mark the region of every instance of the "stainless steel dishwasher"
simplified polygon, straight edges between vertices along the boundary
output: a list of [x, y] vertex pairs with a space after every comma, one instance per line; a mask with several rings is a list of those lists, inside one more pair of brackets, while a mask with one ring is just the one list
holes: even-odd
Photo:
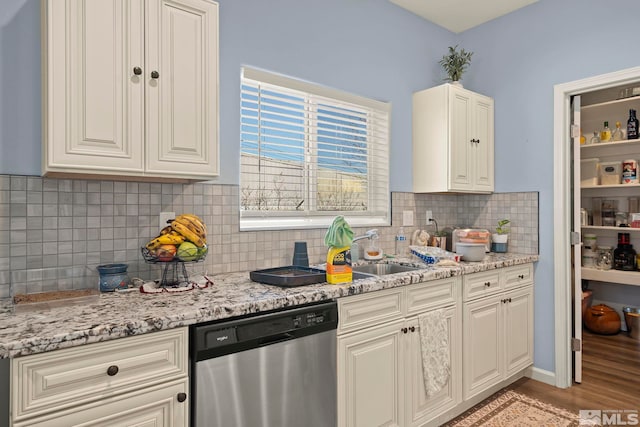
[[337, 304], [333, 301], [307, 306], [297, 307], [230, 321], [193, 326], [191, 330], [191, 346], [192, 420], [195, 427], [327, 427], [336, 427], [336, 346]]

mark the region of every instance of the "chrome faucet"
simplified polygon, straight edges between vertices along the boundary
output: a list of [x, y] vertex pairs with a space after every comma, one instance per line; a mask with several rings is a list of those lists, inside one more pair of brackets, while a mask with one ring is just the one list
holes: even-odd
[[353, 238], [351, 248], [351, 254], [352, 262], [357, 262], [360, 258], [360, 253], [359, 244], [355, 242], [359, 241], [357, 240], [367, 239], [371, 240], [376, 239], [379, 237], [377, 229], [372, 229], [367, 231], [364, 235]]
[[379, 237], [377, 229], [371, 229], [373, 230], [368, 230], [364, 235], [357, 237], [353, 238], [352, 241], [353, 242], [364, 239], [370, 239], [377, 238]]

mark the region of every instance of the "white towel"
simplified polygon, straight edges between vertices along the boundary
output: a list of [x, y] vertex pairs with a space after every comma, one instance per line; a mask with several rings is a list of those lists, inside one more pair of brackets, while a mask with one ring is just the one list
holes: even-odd
[[439, 309], [418, 316], [420, 338], [425, 391], [427, 396], [431, 396], [440, 391], [450, 378], [450, 360], [449, 341], [447, 323], [444, 309]]

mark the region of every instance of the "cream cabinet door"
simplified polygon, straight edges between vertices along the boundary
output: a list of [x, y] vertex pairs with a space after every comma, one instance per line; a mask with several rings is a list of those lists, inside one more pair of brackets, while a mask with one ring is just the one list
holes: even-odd
[[147, 113], [146, 132], [146, 172], [155, 175], [213, 176], [218, 175], [218, 113], [217, 109], [218, 71], [218, 5], [208, 0], [146, 0], [147, 15], [146, 24], [147, 49], [146, 54], [147, 69], [143, 77], [148, 84], [146, 96]]
[[43, 74], [43, 136], [44, 141], [43, 172], [94, 172], [116, 171], [123, 173], [141, 173], [143, 169], [144, 107], [144, 77], [135, 73], [144, 66], [144, 37], [143, 0], [104, 0], [96, 1], [74, 0], [45, 0], [46, 32], [44, 39]]
[[104, 399], [93, 404], [77, 407], [38, 418], [13, 424], [14, 427], [70, 427], [77, 426], [88, 427], [93, 426], [126, 427], [143, 426], [166, 427], [189, 427], [189, 402], [187, 398], [188, 388], [188, 380], [184, 379], [167, 384], [164, 384], [129, 394], [124, 394]]
[[420, 426], [435, 418], [454, 407], [461, 402], [462, 396], [461, 384], [462, 366], [461, 338], [460, 333], [460, 311], [454, 307], [445, 309], [445, 316], [447, 320], [448, 339], [450, 354], [450, 377], [446, 385], [438, 392], [430, 396], [426, 394], [424, 383], [419, 324], [416, 316], [407, 320], [408, 335], [405, 342], [406, 348], [405, 381], [406, 386], [405, 399], [405, 410], [408, 418], [405, 425], [410, 426]]
[[503, 298], [507, 301], [503, 304], [504, 313], [505, 361], [506, 376], [508, 376], [532, 364], [533, 362], [533, 286], [526, 286], [526, 287], [505, 293]]
[[497, 383], [502, 379], [504, 370], [503, 329], [502, 295], [496, 296], [465, 303], [463, 310], [463, 379], [464, 399], [468, 399]]
[[474, 156], [476, 149], [473, 136], [473, 100], [469, 91], [464, 91], [452, 89], [450, 95], [449, 103], [450, 107], [450, 147], [449, 151], [450, 155], [449, 160], [450, 170], [449, 177], [450, 181], [449, 188], [456, 190], [472, 190], [474, 185], [473, 168], [475, 163]]
[[360, 332], [343, 335], [338, 337], [338, 394], [337, 398], [338, 410], [338, 426], [343, 427], [403, 426], [404, 397], [403, 362], [404, 355], [403, 344], [404, 333], [402, 331], [404, 320], [397, 320], [381, 326], [372, 327]]
[[494, 103], [493, 99], [475, 93], [473, 103], [473, 130], [474, 139], [478, 140], [473, 145], [473, 154], [472, 158], [474, 162], [473, 168], [473, 190], [492, 192], [494, 189]]

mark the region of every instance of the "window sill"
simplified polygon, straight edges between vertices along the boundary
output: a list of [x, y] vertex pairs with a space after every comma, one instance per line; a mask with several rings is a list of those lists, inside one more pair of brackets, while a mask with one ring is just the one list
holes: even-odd
[[[331, 224], [336, 215], [329, 217], [262, 217], [240, 218], [240, 231], [253, 231], [284, 230], [311, 229], [328, 228]], [[390, 215], [361, 217], [344, 215], [346, 221], [352, 228], [357, 227], [367, 227], [390, 226]]]

